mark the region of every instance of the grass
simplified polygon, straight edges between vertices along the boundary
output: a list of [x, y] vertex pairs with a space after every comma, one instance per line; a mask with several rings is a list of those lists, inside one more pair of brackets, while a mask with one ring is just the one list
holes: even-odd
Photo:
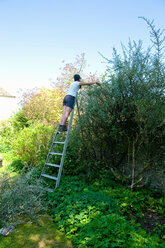
[[12, 233], [6, 237], [0, 236], [0, 247], [3, 248], [23, 248], [21, 247], [28, 248], [72, 248], [72, 246], [71, 242], [67, 240], [63, 233], [57, 230], [55, 225], [50, 217], [46, 216], [37, 220], [36, 223], [32, 223], [22, 224], [17, 226]]

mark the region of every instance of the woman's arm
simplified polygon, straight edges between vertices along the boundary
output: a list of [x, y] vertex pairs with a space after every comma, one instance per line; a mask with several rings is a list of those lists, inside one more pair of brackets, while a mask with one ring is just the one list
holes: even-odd
[[98, 84], [98, 82], [94, 81], [96, 82], [80, 82], [79, 84], [80, 86], [87, 85]]

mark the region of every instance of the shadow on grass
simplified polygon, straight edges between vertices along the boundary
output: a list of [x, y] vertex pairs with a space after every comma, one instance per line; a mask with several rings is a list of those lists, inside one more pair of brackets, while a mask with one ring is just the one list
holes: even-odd
[[54, 223], [53, 223], [51, 218], [47, 216], [48, 217], [43, 217], [39, 219], [36, 223], [29, 223], [21, 225], [18, 225], [14, 230], [9, 236], [5, 237], [0, 236], [0, 247], [3, 248], [23, 248], [21, 247], [28, 248], [72, 248], [72, 246], [71, 242], [66, 239], [65, 235], [57, 230]]

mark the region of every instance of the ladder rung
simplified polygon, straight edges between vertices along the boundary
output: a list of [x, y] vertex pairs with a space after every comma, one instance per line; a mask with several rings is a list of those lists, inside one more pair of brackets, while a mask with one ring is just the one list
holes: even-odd
[[52, 143], [61, 144], [65, 144], [65, 142], [59, 142], [57, 141]]
[[63, 153], [58, 153], [50, 152], [50, 154], [55, 155], [61, 155], [62, 157]]
[[46, 165], [54, 167], [60, 167], [60, 165], [48, 163], [46, 163]]
[[49, 192], [53, 192], [53, 189], [52, 189], [45, 187], [39, 186], [37, 187], [43, 190], [45, 190]]
[[53, 189], [47, 188], [46, 187], [46, 191], [50, 192], [51, 194], [53, 191]]
[[42, 174], [43, 177], [50, 178], [50, 179], [57, 180], [57, 178], [46, 174]]

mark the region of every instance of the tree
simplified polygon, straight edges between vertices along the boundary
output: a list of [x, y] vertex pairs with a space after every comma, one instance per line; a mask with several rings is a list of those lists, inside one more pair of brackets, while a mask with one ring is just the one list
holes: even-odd
[[62, 69], [61, 67], [61, 76], [57, 78], [56, 82], [52, 83], [53, 89], [47, 89], [44, 88], [40, 89], [33, 89], [29, 91], [23, 93], [22, 98], [20, 104], [25, 115], [28, 120], [38, 121], [43, 123], [47, 125], [51, 125], [56, 124], [59, 122], [62, 112], [62, 101], [65, 94], [70, 84], [73, 80], [73, 74], [80, 73], [82, 78], [88, 81], [92, 80], [95, 81], [98, 75], [96, 74], [89, 73], [88, 77], [85, 72], [87, 64], [84, 53], [80, 54], [82, 55], [77, 55], [74, 62], [66, 63]]
[[64, 96], [64, 92], [57, 88], [49, 89], [42, 88], [37, 92], [33, 91], [35, 92], [25, 93], [23, 96], [23, 102], [21, 102], [22, 106], [22, 109], [26, 116], [28, 120], [33, 120], [33, 122], [37, 121], [47, 125], [53, 125], [58, 123], [60, 119], [62, 112], [62, 100]]
[[[165, 129], [164, 121], [165, 105], [164, 99], [165, 85], [164, 81], [165, 77], [165, 65], [163, 59], [163, 41], [160, 30], [156, 30], [152, 22], [145, 19], [151, 28], [152, 40], [155, 46], [144, 51], [141, 40], [138, 43], [129, 41], [128, 47], [122, 46], [123, 52], [122, 56], [118, 54], [115, 48], [113, 50], [113, 56], [112, 60], [106, 59], [107, 63], [107, 80], [99, 87], [92, 87], [85, 92], [81, 97], [82, 101], [80, 105], [81, 117], [80, 123], [77, 126], [73, 135], [72, 143], [76, 149], [76, 154], [79, 154], [79, 161], [84, 161], [84, 168], [90, 175], [94, 175], [101, 168], [111, 171], [115, 177], [130, 184], [132, 189], [139, 184], [143, 185], [147, 184], [162, 187], [159, 181], [163, 182]], [[160, 179], [154, 183], [156, 176]], [[82, 128], [83, 136], [79, 135]], [[82, 146], [85, 142], [86, 146]], [[83, 100], [85, 94], [85, 101]]]
[[[91, 73], [91, 71], [87, 77], [87, 75], [85, 71], [87, 67], [87, 62], [85, 58], [85, 53], [81, 53], [81, 54], [76, 56], [74, 61], [69, 63], [67, 63], [63, 66], [65, 67], [60, 68], [61, 70], [61, 75], [58, 77], [57, 77], [56, 81], [51, 84], [55, 87], [57, 87], [61, 89], [61, 90], [66, 91], [73, 80], [74, 73], [75, 74], [81, 74], [81, 77], [86, 81], [91, 81], [91, 80], [95, 81], [98, 77], [97, 78], [97, 73]], [[66, 61], [62, 61], [63, 65], [65, 62]]]

